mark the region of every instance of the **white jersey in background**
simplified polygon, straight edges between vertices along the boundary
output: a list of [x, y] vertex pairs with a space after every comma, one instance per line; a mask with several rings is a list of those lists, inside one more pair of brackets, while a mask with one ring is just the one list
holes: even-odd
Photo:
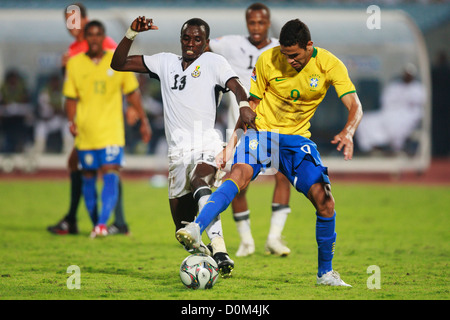
[[181, 57], [171, 53], [161, 53], [149, 56], [143, 55], [143, 61], [149, 71], [151, 77], [159, 79], [161, 84], [161, 90], [164, 112], [165, 131], [169, 148], [169, 155], [180, 150], [188, 151], [204, 149], [206, 145], [213, 143], [219, 138], [221, 142], [225, 139], [214, 129], [216, 117], [216, 109], [218, 105], [218, 87], [225, 89], [228, 80], [237, 76], [225, 58], [215, 53], [205, 52], [190, 65], [187, 69], [183, 70]]
[[[237, 74], [244, 87], [249, 91], [250, 89], [250, 77], [257, 60], [261, 53], [271, 48], [279, 45], [278, 39], [274, 38], [270, 38], [270, 43], [266, 46], [260, 49], [251, 44], [247, 36], [239, 35], [229, 35], [210, 40], [209, 46], [212, 51], [221, 55], [227, 59], [233, 69]], [[228, 116], [228, 128], [233, 130], [239, 116], [239, 110], [237, 102], [233, 95], [229, 98], [230, 102]]]

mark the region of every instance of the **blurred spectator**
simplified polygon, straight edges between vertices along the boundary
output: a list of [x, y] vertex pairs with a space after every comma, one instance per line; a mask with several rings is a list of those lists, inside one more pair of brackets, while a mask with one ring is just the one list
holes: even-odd
[[63, 151], [66, 155], [72, 148], [73, 144], [73, 139], [68, 126], [68, 122], [63, 107], [62, 84], [62, 79], [58, 72], [50, 76], [48, 82], [40, 91], [38, 95], [37, 116], [37, 120], [35, 124], [34, 138], [35, 142], [34, 149], [36, 153], [40, 154], [46, 151], [47, 139], [50, 133], [60, 132], [63, 144]]
[[0, 151], [7, 153], [13, 153], [22, 152], [28, 136], [29, 126], [27, 125], [32, 123], [32, 108], [29, 99], [29, 93], [25, 81], [21, 76], [17, 70], [12, 69], [6, 72], [5, 77], [0, 89], [0, 122], [4, 137], [3, 145]]
[[[139, 150], [140, 137], [139, 128], [138, 117], [133, 108], [127, 108], [125, 112], [126, 125], [126, 147], [128, 152], [133, 153], [147, 153], [152, 155], [156, 154], [166, 156], [167, 152], [167, 145], [165, 137], [163, 112], [163, 108], [160, 91], [159, 81], [150, 79], [147, 74], [137, 74], [137, 78], [139, 82], [140, 89], [142, 97], [142, 104], [149, 120], [152, 131], [152, 138], [148, 145], [148, 150]], [[144, 143], [144, 147], [147, 148], [147, 147]]]
[[423, 116], [423, 112], [426, 95], [425, 89], [421, 83], [415, 79], [417, 72], [416, 66], [412, 64], [408, 64], [404, 67], [402, 76], [400, 80], [394, 80], [385, 87], [381, 97], [381, 109], [374, 111], [367, 111], [364, 115], [356, 133], [356, 140], [362, 152], [370, 152], [379, 148], [383, 149], [387, 147], [387, 151], [397, 153], [404, 150], [406, 141], [420, 124]]
[[438, 53], [436, 61], [432, 68], [432, 138], [432, 148], [434, 156], [450, 156], [450, 130], [449, 126], [450, 114], [450, 108], [449, 104], [450, 98], [450, 92], [448, 87], [450, 82], [450, 67], [444, 50]]

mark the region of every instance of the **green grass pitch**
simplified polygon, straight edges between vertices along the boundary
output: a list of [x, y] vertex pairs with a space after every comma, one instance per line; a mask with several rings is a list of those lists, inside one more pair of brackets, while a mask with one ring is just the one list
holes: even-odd
[[[337, 222], [337, 242], [333, 266], [353, 288], [316, 287], [317, 253], [315, 238], [315, 213], [312, 206], [303, 195], [292, 192], [290, 205], [292, 209], [284, 231], [284, 239], [293, 252], [286, 258], [264, 255], [264, 244], [268, 232], [273, 184], [256, 182], [251, 185], [248, 194], [252, 220], [252, 229], [256, 244], [256, 253], [251, 257], [238, 258], [234, 256], [239, 244], [239, 238], [229, 208], [221, 215], [228, 251], [236, 263], [232, 278], [224, 279], [220, 278], [212, 290], [195, 291], [186, 289], [180, 281], [178, 272], [180, 263], [188, 255], [174, 237], [174, 228], [169, 209], [166, 188], [154, 188], [145, 180], [124, 180], [124, 198], [126, 215], [132, 234], [128, 236], [117, 235], [99, 239], [89, 239], [91, 225], [82, 201], [78, 213], [80, 235], [56, 236], [46, 232], [46, 227], [60, 219], [69, 205], [69, 182], [63, 179], [50, 181], [12, 181], [0, 180], [0, 300], [212, 300], [313, 300], [343, 299], [358, 300], [449, 300], [448, 266], [450, 250], [449, 227], [449, 186], [412, 186], [393, 184], [334, 183], [332, 190], [336, 200]], [[72, 265], [78, 266], [80, 271], [80, 289], [69, 289], [67, 284], [71, 274], [66, 271]], [[368, 273], [369, 266], [377, 266], [379, 273]]]

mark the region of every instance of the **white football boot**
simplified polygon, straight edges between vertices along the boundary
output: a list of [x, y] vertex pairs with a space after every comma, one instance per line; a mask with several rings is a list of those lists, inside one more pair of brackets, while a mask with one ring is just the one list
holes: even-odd
[[271, 237], [267, 239], [265, 246], [265, 253], [268, 254], [272, 254], [284, 257], [289, 255], [291, 251], [282, 241], [281, 238], [277, 237], [273, 238], [274, 237]]
[[236, 253], [236, 256], [239, 257], [243, 257], [251, 255], [255, 252], [255, 245], [253, 239], [250, 240], [252, 241], [241, 241], [240, 245]]
[[186, 227], [182, 228], [179, 229], [176, 233], [176, 237], [178, 241], [184, 245], [186, 249], [194, 249], [199, 250], [202, 246], [202, 244], [199, 224], [192, 222], [190, 223], [182, 222], [186, 224]]
[[320, 277], [317, 276], [317, 284], [321, 285], [338, 286], [353, 287], [350, 285], [345, 283], [340, 277], [339, 273], [333, 270], [332, 270], [327, 273], [323, 275]]

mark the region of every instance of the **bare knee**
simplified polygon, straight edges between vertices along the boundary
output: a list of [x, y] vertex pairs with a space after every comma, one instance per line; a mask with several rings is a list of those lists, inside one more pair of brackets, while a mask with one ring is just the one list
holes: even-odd
[[331, 188], [330, 184], [321, 183], [317, 183], [312, 186], [308, 194], [308, 197], [315, 207], [318, 215], [326, 218], [330, 218], [334, 216], [335, 206], [335, 201], [333, 196], [331, 192]]
[[241, 190], [245, 190], [248, 186], [251, 181], [251, 179], [253, 175], [253, 169], [250, 165], [244, 164], [235, 164], [232, 168], [230, 176], [230, 179], [234, 181], [237, 185], [240, 191]]
[[211, 186], [214, 182], [215, 175], [216, 171], [216, 168], [208, 164], [204, 163], [200, 163], [196, 165], [196, 166], [190, 179], [190, 183], [193, 191], [200, 187], [207, 186]]

